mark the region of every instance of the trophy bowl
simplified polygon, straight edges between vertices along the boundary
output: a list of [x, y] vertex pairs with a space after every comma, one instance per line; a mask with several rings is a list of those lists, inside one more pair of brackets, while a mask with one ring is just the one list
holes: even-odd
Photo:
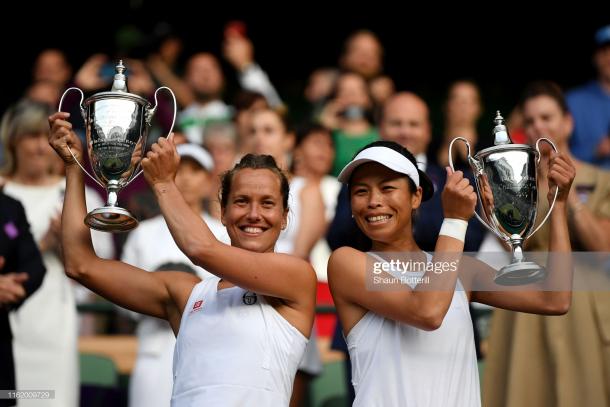
[[546, 269], [534, 262], [525, 261], [522, 248], [524, 241], [533, 235], [544, 223], [553, 209], [558, 191], [555, 191], [555, 198], [546, 216], [534, 230], [537, 218], [538, 196], [538, 186], [537, 167], [540, 161], [539, 143], [543, 141], [549, 143], [556, 152], [553, 142], [543, 137], [536, 142], [536, 148], [526, 145], [512, 143], [499, 110], [495, 118], [494, 139], [494, 146], [482, 150], [472, 156], [469, 142], [461, 137], [454, 138], [449, 147], [449, 163], [453, 170], [452, 148], [455, 141], [464, 141], [467, 146], [468, 161], [474, 174], [481, 211], [481, 215], [475, 212], [475, 215], [484, 226], [511, 247], [513, 255], [512, 262], [498, 270], [494, 280], [499, 285], [521, 285], [537, 282], [546, 276]]
[[96, 177], [105, 186], [108, 193], [108, 202], [106, 206], [96, 209], [89, 213], [85, 219], [85, 223], [96, 230], [127, 231], [136, 227], [138, 223], [135, 217], [126, 210], [116, 205], [118, 193], [124, 187], [134, 178], [144, 154], [148, 132], [150, 126], [145, 120], [146, 115], [151, 106], [147, 100], [139, 96], [131, 94], [116, 94], [112, 92], [101, 92], [85, 100], [86, 143], [91, 166]]
[[[65, 91], [60, 101], [59, 111], [61, 111], [63, 99], [70, 90], [78, 90], [81, 94], [80, 110], [86, 127], [86, 147], [93, 172], [95, 176], [91, 176], [76, 159], [82, 170], [107, 191], [107, 204], [103, 207], [97, 208], [87, 214], [84, 221], [92, 229], [111, 232], [126, 232], [138, 226], [138, 220], [127, 210], [117, 205], [119, 192], [141, 173], [140, 164], [143, 157], [151, 121], [157, 108], [157, 104], [153, 108], [146, 98], [127, 92], [126, 77], [123, 73], [125, 69], [121, 60], [116, 67], [116, 73], [111, 91], [97, 93], [83, 101], [84, 95], [79, 88], [70, 88]], [[168, 90], [174, 98], [174, 121], [175, 123], [176, 104], [173, 92], [168, 88], [160, 86], [155, 93], [155, 102], [157, 103], [157, 93], [162, 89]], [[172, 123], [170, 134], [174, 124]]]

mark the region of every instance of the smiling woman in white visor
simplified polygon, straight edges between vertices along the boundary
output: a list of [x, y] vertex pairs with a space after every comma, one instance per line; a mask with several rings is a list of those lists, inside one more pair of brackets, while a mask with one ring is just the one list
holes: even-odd
[[[468, 289], [476, 283], [491, 287], [495, 270], [461, 255], [468, 220], [473, 216], [477, 199], [475, 191], [461, 172], [453, 172], [447, 167], [448, 177], [442, 196], [444, 219], [434, 255], [422, 252], [417, 245], [412, 234], [413, 214], [423, 200], [430, 198], [433, 193], [432, 185], [426, 174], [417, 169], [415, 158], [409, 151], [394, 142], [378, 141], [364, 147], [340, 173], [339, 180], [349, 185], [352, 214], [359, 227], [372, 241], [372, 252], [366, 253], [347, 247], [334, 251], [329, 261], [328, 273], [330, 286], [344, 330], [352, 364], [352, 373], [356, 396], [354, 406], [408, 407], [413, 406], [480, 406], [479, 378], [468, 301], [473, 300], [504, 308], [528, 312], [556, 314], [566, 312], [570, 301], [569, 293], [533, 291], [475, 292]], [[561, 155], [551, 165], [550, 186], [559, 186], [562, 199], [567, 195], [574, 174], [572, 165]], [[554, 230], [552, 244], [555, 251], [570, 251], [565, 208], [553, 212], [551, 224]], [[434, 265], [415, 272], [406, 269], [407, 258], [413, 264]], [[436, 265], [443, 261], [455, 265], [436, 273]], [[565, 276], [572, 271], [562, 270], [556, 274]], [[395, 262], [399, 253], [403, 263]]]

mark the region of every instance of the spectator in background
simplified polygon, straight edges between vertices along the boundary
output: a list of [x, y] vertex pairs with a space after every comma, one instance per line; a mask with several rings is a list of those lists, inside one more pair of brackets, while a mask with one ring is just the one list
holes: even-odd
[[383, 105], [390, 97], [396, 93], [396, 90], [394, 82], [391, 77], [385, 75], [381, 75], [369, 81], [369, 87], [371, 96], [375, 106], [376, 114], [381, 109]]
[[220, 182], [222, 174], [231, 169], [237, 159], [237, 138], [235, 126], [232, 122], [220, 122], [216, 123], [211, 123], [206, 128], [204, 135], [204, 147], [211, 155], [214, 163], [214, 167], [211, 171], [210, 188], [204, 204], [209, 215], [216, 219], [221, 219], [221, 208], [217, 193], [220, 189]]
[[234, 115], [233, 119], [235, 124], [237, 135], [237, 146], [238, 150], [236, 159], [238, 159], [252, 150], [252, 146], [249, 144], [251, 141], [251, 117], [254, 112], [266, 109], [270, 107], [265, 98], [261, 93], [246, 90], [242, 90], [236, 96], [234, 102]]
[[329, 99], [333, 90], [336, 86], [336, 82], [339, 75], [339, 69], [327, 67], [315, 69], [310, 75], [304, 93], [305, 99], [309, 102], [310, 108], [309, 119], [315, 122], [319, 122], [319, 117]]
[[[59, 97], [68, 84], [71, 78], [72, 69], [64, 52], [58, 49], [52, 48], [42, 50], [37, 56], [32, 69], [32, 82], [26, 90], [24, 96], [29, 99], [45, 103], [56, 109]], [[0, 168], [4, 166], [6, 160], [4, 148], [0, 148]]]
[[25, 100], [5, 113], [2, 125], [2, 137], [9, 159], [4, 171], [8, 180], [4, 192], [22, 202], [35, 239], [42, 254], [47, 271], [43, 286], [10, 318], [14, 337], [14, 348], [18, 388], [38, 388], [43, 384], [59, 393], [55, 402], [59, 406], [78, 406], [78, 374], [76, 341], [77, 333], [74, 293], [68, 279], [64, 277], [59, 252], [59, 236], [60, 220], [57, 214], [66, 183], [60, 175], [52, 173], [46, 136], [49, 130], [46, 118], [52, 111], [48, 106]]
[[[0, 390], [23, 389], [16, 386], [12, 345], [12, 336], [9, 321], [9, 311], [17, 310], [29, 296], [33, 294], [40, 286], [45, 274], [45, 269], [40, 253], [32, 236], [23, 207], [19, 202], [7, 196], [0, 189], [0, 366]], [[6, 399], [0, 399], [0, 407], [15, 405], [16, 400]]]
[[371, 31], [367, 30], [358, 30], [349, 36], [345, 43], [343, 52], [340, 58], [339, 65], [343, 71], [356, 73], [362, 76], [367, 83], [375, 110], [383, 104], [395, 91], [395, 86], [393, 80], [388, 76], [383, 74], [383, 63], [384, 49], [377, 35]]
[[[65, 276], [60, 256], [60, 210], [65, 188], [65, 179], [59, 174], [53, 172], [51, 162], [49, 158], [51, 151], [47, 138], [49, 132], [48, 117], [53, 111], [45, 104], [24, 100], [8, 110], [3, 117], [0, 136], [5, 145], [8, 158], [5, 170], [7, 181], [4, 192], [22, 203], [34, 238], [42, 255], [47, 272], [41, 287], [29, 300], [10, 316], [11, 327], [14, 335], [14, 351], [18, 389], [34, 389], [47, 388], [56, 390], [56, 398], [47, 406], [73, 407], [78, 405], [79, 381], [77, 351], [77, 320], [75, 294], [70, 280]], [[100, 245], [99, 242], [110, 238], [107, 234], [96, 232], [93, 239], [100, 256], [112, 257], [112, 245]], [[88, 189], [87, 196], [89, 211], [104, 204], [94, 191]], [[21, 400], [20, 405], [28, 406], [27, 401]], [[40, 400], [32, 400], [33, 406]]]
[[203, 132], [208, 120], [229, 120], [232, 115], [232, 109], [221, 99], [224, 86], [224, 77], [218, 59], [210, 53], [201, 52], [191, 56], [187, 63], [184, 80], [188, 86], [193, 96], [192, 102], [187, 105], [182, 105], [186, 108], [180, 113], [178, 122], [189, 142], [199, 144], [203, 143]]
[[[203, 132], [208, 120], [229, 120], [233, 115], [233, 109], [221, 100], [224, 83], [224, 77], [219, 63], [216, 57], [209, 53], [198, 53], [191, 57], [187, 65], [185, 80], [193, 95], [193, 100], [189, 105], [185, 105], [185, 110], [181, 113], [179, 122], [190, 142], [201, 144], [203, 140]], [[239, 73], [239, 81], [242, 89], [262, 94], [265, 99], [267, 105], [277, 109], [283, 109], [282, 101], [266, 74], [254, 61], [254, 49], [251, 41], [246, 35], [244, 26], [237, 22], [227, 24], [224, 35], [223, 52], [225, 57]]]
[[[444, 167], [448, 165], [448, 157], [449, 145], [454, 138], [458, 137], [462, 137], [469, 141], [470, 145], [473, 150], [471, 154], [479, 150], [477, 147], [479, 140], [477, 125], [483, 111], [482, 107], [480, 91], [476, 83], [470, 80], [459, 80], [450, 84], [444, 107], [444, 112], [445, 118], [442, 143], [436, 154], [436, 161], [439, 166]], [[454, 162], [460, 161], [463, 164], [467, 164], [466, 147], [464, 143], [456, 143], [453, 148], [453, 157]]]
[[176, 96], [177, 102], [180, 108], [190, 105], [193, 101], [193, 95], [187, 84], [182, 80], [181, 75], [178, 71], [178, 61], [183, 49], [183, 43], [182, 38], [175, 33], [170, 25], [165, 22], [161, 22], [155, 26], [153, 31], [156, 44], [146, 58], [145, 64], [155, 82], [159, 85], [166, 86], [173, 90]]
[[[479, 140], [477, 128], [477, 123], [482, 111], [480, 91], [474, 82], [467, 80], [458, 80], [450, 85], [445, 107], [446, 120], [442, 144], [433, 154], [425, 170], [435, 186], [435, 190], [442, 190], [446, 181], [446, 173], [445, 168], [448, 164], [449, 143], [456, 137], [461, 136], [469, 141], [472, 149], [471, 155], [478, 151]], [[442, 212], [440, 194], [435, 194], [430, 201], [422, 203], [419, 213], [421, 219], [417, 219], [415, 235], [419, 245], [425, 250], [433, 250], [441, 224], [439, 216]], [[477, 251], [485, 235], [485, 230], [473, 216], [469, 221], [464, 250], [468, 252]], [[467, 161], [465, 144], [457, 142], [453, 147], [453, 160], [455, 169], [462, 171], [465, 177], [469, 179], [470, 185], [475, 185], [474, 176]], [[429, 118], [427, 127], [431, 132]], [[428, 113], [424, 117], [430, 117]]]
[[48, 80], [38, 80], [31, 84], [25, 92], [25, 97], [32, 100], [48, 104], [51, 108], [56, 109], [62, 93], [64, 91], [58, 83]]
[[44, 81], [49, 81], [54, 83], [61, 87], [65, 87], [71, 79], [72, 69], [64, 52], [58, 49], [49, 48], [42, 51], [37, 58], [34, 65], [32, 78], [33, 82]]
[[288, 253], [307, 260], [312, 248], [325, 231], [324, 204], [318, 185], [307, 178], [288, 173], [295, 141], [295, 135], [288, 130], [287, 124], [279, 113], [271, 109], [255, 111], [251, 117], [250, 152], [256, 154], [265, 154], [273, 156], [279, 167], [287, 172], [290, 184], [291, 194], [289, 200], [290, 212], [288, 216], [288, 225], [279, 236], [276, 246], [276, 252]]
[[[337, 179], [329, 174], [334, 158], [334, 147], [331, 132], [322, 126], [314, 124], [308, 124], [297, 129], [295, 146], [292, 165], [295, 176], [304, 178], [318, 186], [324, 203], [324, 219], [326, 225], [330, 223], [334, 217], [338, 194], [341, 186]], [[327, 281], [327, 265], [331, 252], [326, 239], [320, 238], [311, 251], [309, 259], [316, 272], [318, 280], [317, 299], [317, 304], [333, 305]], [[328, 337], [332, 334], [336, 318], [332, 315], [318, 315], [316, 319], [317, 332], [321, 336]]]
[[515, 144], [527, 144], [527, 137], [524, 132], [523, 115], [519, 106], [515, 106], [509, 114], [506, 122], [506, 126], [510, 131], [511, 138]]
[[338, 78], [332, 99], [328, 102], [320, 116], [320, 123], [333, 131], [333, 136], [335, 148], [335, 160], [333, 164], [332, 174], [336, 176], [344, 166], [360, 148], [379, 138], [378, 131], [373, 127], [372, 102], [366, 82], [361, 75], [354, 73], [343, 73]]
[[268, 76], [254, 60], [254, 48], [252, 42], [247, 36], [246, 27], [244, 23], [240, 21], [231, 21], [225, 27], [223, 49], [223, 55], [236, 70], [238, 73], [238, 79], [242, 89], [260, 93], [264, 96], [269, 106], [281, 112], [285, 111], [285, 107], [276, 90], [272, 84]]
[[383, 47], [378, 37], [372, 31], [366, 30], [358, 30], [349, 36], [345, 42], [343, 52], [340, 58], [339, 63], [340, 67], [345, 71], [357, 73], [368, 81], [373, 79], [381, 74], [383, 70], [383, 56], [384, 52]]
[[598, 165], [610, 169], [610, 24], [599, 29], [595, 35], [595, 48], [593, 60], [597, 73], [597, 78], [587, 84], [568, 92], [566, 96], [568, 107], [574, 119], [574, 128], [570, 143], [571, 150], [575, 157], [586, 162]]

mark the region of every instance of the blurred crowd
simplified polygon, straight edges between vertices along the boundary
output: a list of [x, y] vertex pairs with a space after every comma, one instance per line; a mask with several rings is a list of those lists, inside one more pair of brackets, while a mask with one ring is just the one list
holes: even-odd
[[[20, 99], [2, 113], [0, 158], [2, 194], [20, 201], [46, 271], [40, 285], [21, 291], [17, 299], [1, 297], [0, 310], [10, 319], [17, 388], [38, 388], [41, 382], [56, 390], [55, 405], [66, 407], [78, 405], [78, 335], [135, 331], [141, 340], [139, 357], [130, 388], [130, 406], [167, 405], [171, 388], [171, 351], [174, 339], [168, 325], [120, 311], [115, 322], [77, 313], [77, 304], [101, 301], [84, 288], [72, 284], [63, 271], [60, 242], [61, 207], [64, 188], [63, 165], [47, 143], [49, 115], [56, 111], [65, 89], [76, 86], [87, 96], [110, 90], [119, 56], [126, 67], [128, 91], [148, 99], [157, 109], [147, 141], [148, 147], [160, 137], [168, 137], [174, 114], [172, 99], [162, 91], [154, 98], [157, 87], [166, 86], [175, 92], [178, 114], [172, 136], [182, 160], [176, 181], [190, 208], [202, 216], [219, 239], [229, 239], [220, 221], [219, 175], [231, 168], [245, 153], [271, 154], [290, 178], [289, 224], [279, 238], [275, 251], [293, 254], [311, 262], [318, 276], [318, 305], [333, 306], [326, 279], [326, 263], [332, 250], [345, 245], [366, 249], [369, 244], [350, 217], [348, 191], [334, 178], [358, 150], [376, 139], [395, 141], [408, 149], [434, 183], [435, 191], [443, 190], [451, 140], [458, 136], [467, 139], [475, 152], [491, 145], [492, 123], [480, 123], [485, 109], [496, 110], [483, 104], [485, 90], [470, 78], [454, 78], [441, 106], [429, 105], [425, 96], [395, 87], [395, 80], [384, 72], [384, 46], [374, 32], [360, 29], [346, 38], [336, 66], [319, 67], [311, 72], [302, 94], [308, 109], [305, 120], [293, 121], [293, 110], [264, 68], [256, 62], [255, 46], [241, 21], [226, 24], [221, 56], [202, 50], [189, 56], [181, 67], [183, 40], [170, 32], [145, 59], [132, 59], [127, 55], [92, 54], [81, 67], [72, 67], [61, 49], [46, 49], [37, 56], [31, 82]], [[575, 250], [609, 252], [610, 243], [610, 24], [596, 31], [593, 56], [597, 76], [581, 86], [564, 92], [558, 85], [547, 81], [529, 85], [522, 104], [514, 100], [514, 110], [504, 113], [513, 142], [533, 145], [542, 136], [550, 139], [573, 159], [581, 176], [570, 200], [570, 226]], [[575, 381], [588, 368], [576, 358], [562, 357], [584, 343], [566, 340], [564, 349], [554, 350], [551, 338], [571, 337], [574, 327], [569, 316], [577, 311], [592, 319], [589, 325], [578, 327], [592, 337], [584, 346], [606, 361], [595, 367], [600, 383], [582, 387], [590, 396], [610, 407], [610, 294], [581, 299], [587, 303], [564, 317], [540, 317], [519, 324], [515, 315], [492, 318], [491, 327], [475, 319], [473, 323], [481, 338], [477, 349], [479, 357], [494, 363], [483, 384], [489, 406], [574, 405], [569, 403], [544, 404], [548, 396], [532, 396], [533, 390], [525, 390], [528, 361], [509, 356], [524, 335], [545, 338], [533, 342], [547, 358], [536, 362], [550, 367], [531, 373], [541, 389], [561, 387], [565, 381]], [[203, 277], [207, 272], [193, 265], [176, 247], [143, 177], [139, 177], [119, 194], [119, 204], [140, 219], [140, 226], [126, 236], [95, 232], [91, 233], [98, 256], [116, 258], [151, 271], [178, 264]], [[312, 340], [297, 377], [295, 392], [304, 392], [309, 380], [319, 374], [328, 348], [347, 351], [335, 316], [321, 313], [316, 322], [317, 340]], [[419, 208], [414, 234], [422, 250], [433, 251], [443, 218], [439, 195]], [[470, 221], [464, 251], [503, 251], [507, 249], [474, 219]], [[80, 96], [71, 92], [63, 99], [62, 110], [70, 112], [75, 132], [86, 141], [86, 131], [80, 112]], [[105, 205], [106, 191], [88, 179], [87, 204], [89, 210]], [[474, 182], [464, 144], [455, 144], [453, 164]], [[16, 286], [26, 284], [0, 261], [0, 294], [6, 279]], [[433, 131], [430, 117], [433, 112], [442, 112], [443, 126]], [[229, 98], [225, 93], [227, 81], [236, 81], [238, 90]], [[565, 325], [548, 327], [545, 320], [567, 318]], [[230, 74], [223, 72], [221, 58], [234, 69]], [[0, 215], [5, 235], [12, 230]], [[0, 248], [0, 260], [11, 256]], [[561, 379], [560, 369], [572, 372]], [[0, 335], [0, 340], [11, 341], [10, 335]], [[528, 249], [544, 250], [533, 243]]]

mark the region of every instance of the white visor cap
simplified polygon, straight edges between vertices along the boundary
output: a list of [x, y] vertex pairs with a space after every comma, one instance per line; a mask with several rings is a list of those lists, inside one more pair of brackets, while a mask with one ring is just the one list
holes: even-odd
[[414, 183], [417, 187], [420, 186], [420, 178], [418, 170], [412, 162], [404, 156], [396, 151], [390, 148], [379, 146], [368, 148], [362, 151], [349, 163], [343, 168], [338, 177], [338, 180], [343, 183], [348, 183], [354, 170], [361, 165], [368, 162], [376, 162], [394, 171], [407, 175]]

